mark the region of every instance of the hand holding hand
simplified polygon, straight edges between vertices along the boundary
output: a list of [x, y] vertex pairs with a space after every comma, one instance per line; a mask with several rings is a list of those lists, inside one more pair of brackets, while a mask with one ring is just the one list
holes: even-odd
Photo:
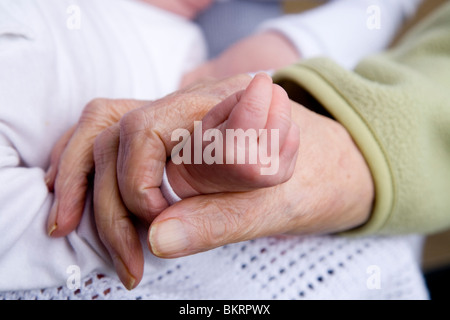
[[96, 137], [104, 130], [117, 123], [124, 114], [149, 102], [148, 101], [95, 99], [86, 106], [80, 118], [79, 122], [66, 132], [58, 141], [52, 151], [49, 168], [46, 173], [45, 180], [50, 191], [54, 191], [54, 202], [48, 218], [47, 232], [51, 235], [57, 237], [64, 236], [76, 228], [79, 222], [84, 208], [86, 193], [88, 188], [89, 176], [93, 173], [94, 167], [93, 148]]
[[[163, 210], [167, 205], [159, 190], [161, 175], [159, 169], [163, 168], [167, 157], [166, 150], [172, 146], [161, 146], [161, 139], [155, 149], [151, 148], [151, 139], [145, 138], [146, 133], [151, 137], [169, 133], [172, 126], [189, 128], [196, 119], [200, 119], [214, 106], [236, 91], [244, 89], [250, 81], [250, 77], [243, 75], [217, 82], [200, 83], [186, 88], [155, 102], [146, 101], [97, 99], [87, 105], [78, 123], [62, 137], [55, 146], [51, 158], [51, 165], [45, 177], [50, 190], [54, 190], [55, 200], [48, 219], [48, 233], [54, 237], [64, 236], [75, 229], [79, 223], [83, 212], [89, 178], [95, 168], [94, 195], [94, 212], [99, 236], [109, 251], [119, 276], [126, 287], [130, 289], [139, 284], [143, 271], [143, 255], [138, 235], [134, 227], [133, 215], [129, 209], [133, 208], [133, 213], [149, 224], [156, 214]], [[127, 198], [130, 208], [125, 207], [117, 182], [117, 165], [119, 141], [125, 152], [121, 158], [125, 167], [121, 172], [121, 178], [126, 181], [121, 185], [129, 185], [133, 188]], [[135, 138], [140, 137], [131, 144], [124, 143], [131, 135]], [[145, 170], [139, 172], [139, 167], [134, 167], [134, 163], [142, 165]], [[147, 147], [139, 150], [139, 140]], [[142, 152], [149, 154], [149, 158], [141, 158]], [[127, 159], [127, 155], [134, 156]]]
[[291, 103], [285, 91], [280, 87], [272, 83], [272, 79], [264, 73], [258, 73], [246, 89], [235, 93], [217, 105], [207, 113], [203, 120], [198, 122], [193, 134], [188, 136], [182, 136], [182, 140], [172, 153], [172, 157], [166, 166], [169, 182], [175, 193], [182, 198], [208, 193], [247, 191], [259, 188], [273, 186], [287, 181], [292, 175], [294, 171], [299, 145], [299, 130], [296, 124], [291, 120]]
[[[131, 289], [137, 285], [142, 277], [143, 265], [142, 251], [132, 220], [133, 214], [150, 224], [148, 243], [151, 251], [158, 256], [169, 258], [184, 256], [211, 249], [225, 244], [279, 234], [320, 234], [344, 231], [364, 223], [369, 217], [374, 196], [373, 184], [370, 172], [361, 154], [346, 130], [338, 123], [331, 119], [317, 114], [298, 104], [292, 102], [292, 120], [300, 130], [301, 145], [292, 178], [285, 183], [272, 187], [245, 192], [235, 192], [195, 196], [181, 201], [168, 208], [159, 189], [166, 160], [175, 144], [171, 139], [172, 131], [178, 128], [185, 128], [192, 132], [194, 120], [202, 119], [208, 111], [231, 95], [246, 88], [250, 80], [248, 76], [240, 76], [222, 81], [194, 86], [152, 103], [126, 113], [117, 124], [113, 125], [94, 138], [95, 146], [90, 145], [95, 163], [94, 200], [94, 209], [99, 234], [112, 256], [120, 278], [127, 288]], [[86, 178], [86, 169], [75, 164], [68, 178], [72, 178], [84, 172]], [[68, 208], [67, 204], [59, 207], [58, 216], [62, 222], [69, 220], [61, 218], [72, 213], [60, 209]], [[67, 146], [76, 150], [76, 144], [71, 142]], [[77, 144], [86, 145], [85, 141], [79, 140]], [[67, 155], [70, 151], [66, 150], [62, 155]]]
[[374, 189], [371, 174], [363, 157], [344, 127], [330, 118], [319, 115], [296, 103], [292, 103], [292, 118], [300, 130], [300, 148], [293, 175], [287, 182], [271, 187], [245, 192], [237, 192], [203, 195], [187, 198], [167, 208], [155, 218], [150, 228], [149, 239], [149, 247], [155, 255], [167, 258], [180, 257], [212, 249], [226, 244], [263, 237], [283, 234], [302, 235], [335, 233], [349, 230], [366, 222], [370, 214], [374, 197]]

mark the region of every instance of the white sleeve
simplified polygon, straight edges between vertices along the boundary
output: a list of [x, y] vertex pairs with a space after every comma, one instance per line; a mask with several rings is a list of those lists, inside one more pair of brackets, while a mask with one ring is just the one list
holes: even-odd
[[415, 12], [422, 0], [332, 0], [312, 10], [296, 14], [291, 14], [267, 21], [260, 26], [259, 31], [274, 30], [279, 32], [289, 39], [296, 48], [303, 59], [311, 58], [317, 56], [328, 56], [345, 67], [352, 68], [357, 64], [360, 59], [367, 55], [378, 52], [384, 49], [390, 44], [404, 20]]

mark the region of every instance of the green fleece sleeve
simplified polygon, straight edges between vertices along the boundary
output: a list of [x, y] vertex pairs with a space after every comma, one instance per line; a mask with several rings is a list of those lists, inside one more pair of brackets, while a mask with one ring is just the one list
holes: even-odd
[[404, 37], [402, 42], [390, 51], [364, 59], [354, 71], [348, 71], [326, 58], [308, 60], [281, 70], [274, 75], [274, 80], [284, 87], [293, 98], [303, 91], [308, 92], [338, 121], [349, 131], [367, 161], [375, 183], [375, 202], [370, 220], [359, 228], [348, 233], [358, 235], [373, 234], [434, 233], [450, 227], [450, 4], [447, 3], [434, 14]]

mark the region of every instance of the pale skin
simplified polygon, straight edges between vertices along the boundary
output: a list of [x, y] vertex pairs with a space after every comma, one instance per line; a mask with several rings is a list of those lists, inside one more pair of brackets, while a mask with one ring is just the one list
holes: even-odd
[[257, 72], [260, 70], [275, 70], [287, 66], [296, 62], [301, 58], [300, 54], [287, 38], [280, 33], [273, 31], [256, 33], [241, 40], [231, 46], [217, 57], [202, 64], [185, 75], [182, 80], [181, 87], [194, 83], [200, 80], [210, 78], [222, 79], [236, 74]]
[[[254, 72], [258, 70], [275, 69], [291, 64], [299, 59], [299, 55], [296, 50], [286, 38], [277, 32], [266, 32], [255, 34], [236, 43], [218, 57], [199, 66], [185, 75], [181, 83], [181, 87], [209, 78], [219, 79], [246, 72]], [[240, 177], [251, 170], [258, 170], [259, 166], [240, 166], [236, 181], [230, 181], [229, 185], [224, 185], [224, 179], [230, 176], [230, 172], [222, 170], [228, 166], [219, 167], [223, 174], [219, 175], [216, 166], [202, 167], [199, 171], [197, 166], [174, 166], [170, 160], [167, 167], [169, 178], [175, 191], [183, 198], [204, 193], [209, 193], [221, 191], [244, 191], [263, 186], [261, 176], [255, 184], [246, 185], [246, 181], [241, 181]], [[213, 0], [139, 0], [189, 19], [193, 19], [212, 4]], [[281, 123], [282, 143], [289, 135], [287, 144], [292, 146], [284, 148], [281, 156], [291, 159], [289, 165], [284, 167], [275, 176], [265, 179], [264, 186], [270, 186], [285, 181], [292, 173], [297, 154], [298, 138], [291, 138], [298, 136], [295, 124], [292, 129], [287, 131], [282, 129], [290, 129], [292, 120], [286, 123]], [[290, 108], [286, 107], [287, 96], [275, 87], [274, 92], [274, 100], [284, 98], [283, 102], [275, 101], [269, 119], [278, 118], [278, 123], [283, 115], [285, 119], [290, 118]], [[211, 123], [222, 112], [230, 112], [234, 101], [238, 98], [236, 93], [218, 106], [222, 109], [213, 113], [214, 117], [208, 114]], [[235, 111], [233, 125], [243, 128], [252, 120], [250, 116]], [[200, 176], [211, 177], [211, 172], [215, 173], [217, 180], [214, 186], [209, 179], [199, 179]], [[231, 127], [223, 123], [213, 123], [220, 126], [223, 132]], [[264, 129], [257, 123], [253, 122], [253, 129]], [[260, 87], [260, 92], [268, 92], [270, 91]], [[289, 109], [289, 114], [281, 111]], [[274, 125], [273, 121], [268, 121], [269, 125]], [[271, 103], [264, 104], [269, 108]], [[196, 177], [191, 176], [196, 171]]]
[[[166, 166], [169, 181], [176, 194], [182, 198], [211, 193], [248, 191], [253, 189], [272, 186], [285, 182], [292, 176], [298, 152], [299, 142], [299, 130], [291, 118], [291, 104], [285, 91], [280, 87], [272, 83], [272, 79], [267, 75], [261, 73], [256, 75], [245, 90], [236, 92], [210, 110], [202, 120], [202, 136], [212, 129], [217, 129], [223, 142], [219, 143], [213, 139], [204, 141], [200, 149], [195, 149], [194, 135], [190, 136], [184, 146], [188, 143], [191, 156], [187, 161], [175, 164], [171, 158]], [[236, 131], [245, 132], [255, 132], [255, 136], [260, 130], [264, 130], [270, 137], [272, 131], [276, 131], [277, 140], [261, 137], [252, 141], [246, 140], [244, 156], [248, 156], [245, 163], [238, 163], [235, 139], [227, 139], [227, 132]], [[265, 155], [271, 153], [270, 142], [277, 145], [276, 154], [271, 155], [273, 161], [277, 161], [278, 165], [275, 171], [265, 174], [261, 173], [261, 169], [268, 166], [262, 163], [261, 159], [256, 159], [252, 164], [249, 160], [250, 152], [257, 156], [262, 147]], [[203, 160], [201, 164], [195, 164], [195, 151], [202, 156], [208, 147], [214, 146], [216, 142], [216, 152], [222, 152], [219, 161], [208, 164]], [[227, 158], [228, 149], [233, 149], [233, 159]]]
[[148, 246], [155, 255], [165, 258], [186, 256], [227, 244], [267, 236], [286, 234], [296, 235], [336, 233], [358, 227], [369, 219], [374, 197], [373, 181], [368, 167], [361, 153], [344, 127], [336, 121], [313, 112], [291, 100], [291, 119], [299, 130], [300, 148], [291, 179], [275, 186], [243, 192], [219, 193], [189, 197], [169, 207], [159, 190], [164, 166], [175, 142], [171, 141], [171, 134], [177, 127], [192, 130], [194, 120], [201, 119], [215, 106], [231, 95], [246, 88], [251, 80], [247, 75], [240, 75], [219, 81], [198, 84], [179, 91], [155, 102], [146, 102], [130, 100], [96, 100], [86, 107], [79, 124], [66, 135], [54, 150], [52, 157], [52, 165], [47, 175], [48, 185], [55, 190], [56, 205], [49, 217], [48, 229], [51, 236], [64, 236], [76, 227], [82, 215], [89, 174], [95, 168], [94, 193], [94, 212], [100, 237], [111, 254], [120, 279], [129, 290], [136, 287], [142, 278], [143, 266], [142, 250], [132, 219], [133, 214], [149, 225]]

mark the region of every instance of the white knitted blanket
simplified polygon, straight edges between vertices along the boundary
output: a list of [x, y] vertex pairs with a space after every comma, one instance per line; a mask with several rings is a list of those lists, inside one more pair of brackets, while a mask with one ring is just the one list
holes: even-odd
[[422, 241], [420, 237], [410, 236], [390, 238], [368, 238], [352, 239], [340, 237], [311, 237], [265, 238], [229, 245], [189, 257], [170, 260], [160, 260], [151, 277], [132, 291], [127, 291], [118, 280], [98, 274], [91, 274], [74, 287], [68, 283], [59, 287], [25, 291], [0, 293], [0, 299], [194, 299], [366, 299], [428, 299], [428, 295], [419, 265], [419, 255]]

